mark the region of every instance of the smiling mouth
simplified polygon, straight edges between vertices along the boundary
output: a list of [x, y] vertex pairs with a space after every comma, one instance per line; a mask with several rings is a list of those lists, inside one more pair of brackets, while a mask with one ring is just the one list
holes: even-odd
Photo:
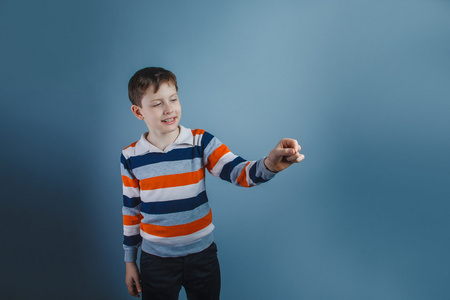
[[173, 117], [173, 118], [162, 120], [162, 122], [167, 123], [173, 123], [175, 121], [176, 117]]

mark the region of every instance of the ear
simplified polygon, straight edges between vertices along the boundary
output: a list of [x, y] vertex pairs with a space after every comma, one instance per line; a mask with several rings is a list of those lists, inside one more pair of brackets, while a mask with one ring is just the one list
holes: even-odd
[[142, 115], [141, 109], [140, 107], [136, 105], [132, 105], [131, 108], [131, 109], [133, 113], [139, 120], [143, 120], [144, 118], [143, 113]]

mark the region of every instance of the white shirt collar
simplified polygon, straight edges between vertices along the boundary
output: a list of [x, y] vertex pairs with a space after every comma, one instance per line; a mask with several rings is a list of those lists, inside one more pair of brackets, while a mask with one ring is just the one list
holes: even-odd
[[189, 145], [194, 146], [194, 140], [193, 135], [191, 130], [180, 125], [179, 124], [180, 132], [177, 138], [173, 144], [167, 146], [164, 151], [158, 148], [149, 142], [146, 138], [148, 132], [144, 133], [136, 144], [135, 147], [135, 155], [141, 155], [150, 152], [164, 153], [170, 151], [178, 145]]

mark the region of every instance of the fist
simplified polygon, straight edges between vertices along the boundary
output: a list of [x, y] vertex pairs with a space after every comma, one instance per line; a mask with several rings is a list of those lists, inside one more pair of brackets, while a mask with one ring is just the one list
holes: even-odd
[[305, 157], [304, 155], [299, 153], [301, 147], [295, 139], [283, 138], [277, 145], [269, 154], [266, 158], [264, 162], [265, 165], [268, 170], [274, 172], [278, 172], [283, 170], [295, 163], [301, 162]]

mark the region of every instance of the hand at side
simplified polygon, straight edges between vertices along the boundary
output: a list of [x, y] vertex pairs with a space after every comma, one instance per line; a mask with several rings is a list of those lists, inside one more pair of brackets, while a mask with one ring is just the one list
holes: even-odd
[[139, 295], [142, 291], [139, 275], [139, 270], [136, 263], [134, 262], [126, 262], [126, 271], [125, 282], [128, 289], [129, 294], [135, 297], [140, 297]]

